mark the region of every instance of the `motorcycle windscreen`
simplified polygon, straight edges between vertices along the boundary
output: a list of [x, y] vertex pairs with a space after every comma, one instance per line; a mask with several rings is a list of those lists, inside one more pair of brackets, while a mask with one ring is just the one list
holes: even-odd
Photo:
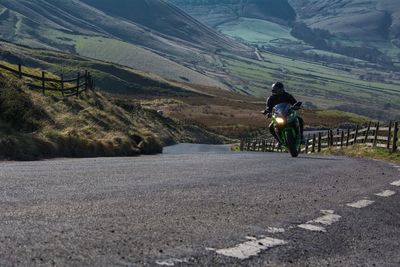
[[274, 108], [274, 114], [277, 116], [284, 116], [284, 117], [290, 114], [292, 106], [288, 103], [283, 103], [276, 105]]

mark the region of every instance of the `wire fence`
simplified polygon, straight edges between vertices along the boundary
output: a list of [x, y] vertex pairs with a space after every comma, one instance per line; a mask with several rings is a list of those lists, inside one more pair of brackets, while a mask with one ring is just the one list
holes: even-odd
[[64, 74], [61, 74], [59, 78], [46, 77], [46, 72], [42, 71], [40, 76], [24, 72], [23, 67], [20, 63], [16, 69], [6, 65], [0, 63], [0, 69], [8, 71], [20, 78], [30, 78], [31, 80], [26, 84], [33, 90], [41, 91], [45, 95], [47, 91], [54, 92], [59, 92], [63, 97], [78, 96], [83, 92], [87, 92], [87, 90], [95, 90], [95, 84], [90, 72], [86, 71], [83, 73], [78, 72], [76, 77], [68, 79], [64, 79]]
[[[399, 122], [390, 122], [386, 125], [382, 125], [378, 122], [375, 123], [369, 122], [367, 127], [361, 128], [358, 124], [355, 129], [339, 130], [330, 130], [313, 134], [308, 136], [305, 141], [305, 144], [300, 147], [300, 152], [305, 154], [321, 152], [325, 148], [333, 147], [338, 148], [342, 148], [352, 146], [358, 144], [364, 144], [373, 147], [378, 147], [387, 149], [393, 152], [399, 152]], [[242, 139], [240, 145], [240, 150], [243, 151], [266, 152], [283, 152], [284, 148], [278, 146], [277, 142], [272, 138], [266, 138], [258, 138]]]

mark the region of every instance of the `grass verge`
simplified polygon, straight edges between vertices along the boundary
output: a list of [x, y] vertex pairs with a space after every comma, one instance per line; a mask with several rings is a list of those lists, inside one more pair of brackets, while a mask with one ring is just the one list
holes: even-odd
[[382, 148], [375, 148], [362, 145], [358, 145], [342, 149], [338, 148], [330, 148], [323, 151], [322, 153], [326, 155], [332, 155], [345, 156], [361, 158], [380, 160], [388, 161], [398, 163], [400, 163], [400, 152], [393, 153], [386, 149]]
[[153, 110], [144, 108], [130, 99], [90, 91], [78, 97], [64, 98], [58, 95], [43, 95], [39, 92], [32, 91], [27, 88], [23, 81], [0, 73], [0, 160], [32, 160], [57, 157], [87, 157], [130, 156], [161, 153], [165, 144], [172, 144], [180, 141], [185, 142], [222, 143], [224, 139], [219, 136], [193, 126], [182, 124]]

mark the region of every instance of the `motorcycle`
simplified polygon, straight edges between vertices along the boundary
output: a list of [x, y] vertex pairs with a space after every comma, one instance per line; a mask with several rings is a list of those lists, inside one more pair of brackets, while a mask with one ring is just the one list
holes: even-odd
[[300, 109], [302, 104], [303, 103], [299, 102], [292, 106], [288, 103], [282, 103], [277, 105], [273, 108], [272, 115], [272, 120], [274, 124], [275, 130], [279, 139], [280, 143], [287, 148], [292, 157], [297, 157], [299, 154], [301, 143], [301, 134], [300, 125], [296, 111]]

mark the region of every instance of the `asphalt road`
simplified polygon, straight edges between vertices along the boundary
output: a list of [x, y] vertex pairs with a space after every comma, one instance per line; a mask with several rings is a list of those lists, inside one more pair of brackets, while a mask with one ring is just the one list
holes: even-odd
[[183, 143], [177, 145], [169, 146], [165, 147], [163, 153], [166, 154], [188, 154], [207, 153], [227, 153], [231, 152], [230, 145], [215, 145], [193, 144]]
[[[304, 156], [294, 160], [285, 154], [240, 153], [187, 153], [129, 158], [69, 159], [35, 162], [0, 162], [0, 266], [173, 266], [341, 266], [400, 266], [400, 181], [400, 168], [381, 162], [336, 157]], [[386, 197], [374, 195], [383, 192]]]

